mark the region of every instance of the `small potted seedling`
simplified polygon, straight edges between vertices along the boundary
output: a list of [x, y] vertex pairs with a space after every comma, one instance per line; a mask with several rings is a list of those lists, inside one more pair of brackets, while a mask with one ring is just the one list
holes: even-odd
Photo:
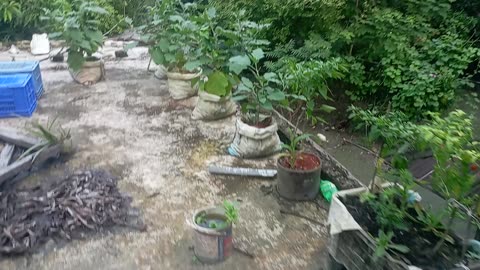
[[299, 135], [291, 129], [289, 129], [290, 135], [290, 144], [282, 144], [282, 148], [287, 151], [277, 160], [277, 184], [279, 194], [286, 199], [295, 200], [310, 200], [315, 198], [319, 191], [321, 170], [321, 159], [315, 154], [297, 149], [302, 141], [312, 136], [311, 134], [305, 134]]
[[60, 10], [51, 11], [47, 11], [45, 18], [51, 22], [50, 27], [58, 32], [52, 33], [49, 37], [63, 39], [68, 47], [68, 57], [67, 61], [71, 75], [76, 82], [83, 84], [93, 84], [104, 78], [104, 64], [102, 60], [92, 55], [103, 45], [103, 33], [99, 29], [100, 23], [98, 18], [109, 13], [95, 2], [91, 1], [82, 2], [78, 1], [73, 1], [71, 11], [63, 15]]
[[188, 98], [197, 94], [198, 90], [198, 83], [192, 84], [192, 80], [196, 79], [201, 75], [201, 71], [199, 67], [201, 63], [201, 52], [198, 47], [198, 43], [196, 39], [197, 32], [200, 31], [198, 24], [189, 18], [189, 7], [192, 5], [187, 5], [178, 0], [170, 0], [168, 1], [163, 1], [155, 6], [152, 10], [152, 19], [150, 23], [142, 28], [144, 35], [144, 39], [147, 43], [152, 44], [149, 49], [153, 61], [165, 71], [168, 79], [168, 89], [172, 98], [176, 100]]
[[197, 258], [201, 261], [207, 263], [213, 263], [226, 260], [232, 253], [233, 249], [233, 239], [232, 226], [238, 219], [238, 213], [236, 208], [232, 202], [231, 202], [225, 200], [222, 207], [212, 207], [199, 210], [194, 214], [192, 219], [194, 232], [194, 251]]

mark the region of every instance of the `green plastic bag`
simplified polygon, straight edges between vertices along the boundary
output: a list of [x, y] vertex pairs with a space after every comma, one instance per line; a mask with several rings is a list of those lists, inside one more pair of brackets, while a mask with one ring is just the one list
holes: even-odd
[[324, 198], [330, 203], [333, 197], [333, 196], [338, 190], [335, 185], [331, 182], [326, 180], [321, 180], [320, 183], [320, 190]]

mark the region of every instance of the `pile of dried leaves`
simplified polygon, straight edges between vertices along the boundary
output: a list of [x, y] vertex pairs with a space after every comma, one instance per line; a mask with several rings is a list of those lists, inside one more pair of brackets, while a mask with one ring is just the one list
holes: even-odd
[[83, 171], [71, 175], [45, 189], [37, 188], [4, 192], [0, 192], [0, 254], [6, 255], [23, 253], [32, 250], [53, 237], [60, 236], [67, 239], [71, 239], [73, 234], [87, 230], [96, 230], [100, 228], [116, 225], [130, 226], [139, 229], [144, 229], [144, 225], [133, 224], [131, 203], [131, 199], [120, 193], [117, 187], [117, 180], [105, 171]]

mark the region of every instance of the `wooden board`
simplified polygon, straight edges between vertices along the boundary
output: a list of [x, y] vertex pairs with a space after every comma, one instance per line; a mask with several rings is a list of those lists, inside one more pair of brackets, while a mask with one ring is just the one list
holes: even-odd
[[42, 141], [40, 139], [29, 136], [26, 135], [14, 129], [2, 127], [0, 130], [0, 140], [10, 144], [16, 145], [22, 147], [27, 148], [27, 149], [37, 144]]
[[9, 165], [12, 159], [14, 153], [15, 147], [15, 145], [10, 144], [6, 144], [0, 153], [0, 169]]

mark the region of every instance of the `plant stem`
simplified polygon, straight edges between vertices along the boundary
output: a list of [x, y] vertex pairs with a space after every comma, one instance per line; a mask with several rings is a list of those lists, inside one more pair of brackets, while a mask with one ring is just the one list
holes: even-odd
[[[457, 213], [458, 209], [457, 207], [454, 207], [451, 213], [450, 214], [449, 220], [445, 230], [445, 235], [447, 235], [451, 228], [453, 224], [453, 221]], [[432, 257], [438, 253], [438, 252], [445, 242], [446, 238], [446, 236], [444, 236], [438, 241], [434, 248], [432, 253]]]

